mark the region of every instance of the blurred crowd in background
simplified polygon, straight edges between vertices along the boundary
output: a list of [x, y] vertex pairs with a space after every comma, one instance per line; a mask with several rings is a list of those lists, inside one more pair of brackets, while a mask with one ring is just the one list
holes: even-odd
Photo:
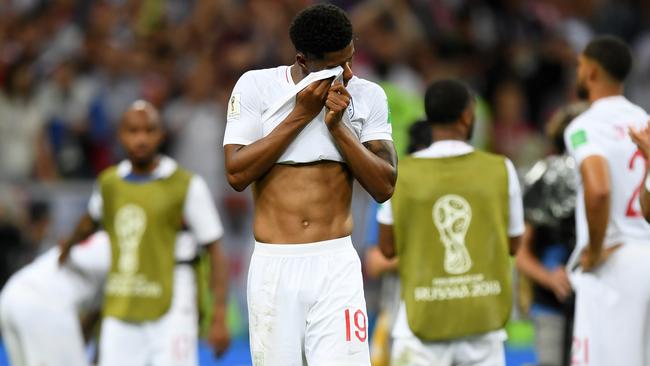
[[[0, 287], [9, 274], [67, 233], [84, 208], [95, 175], [124, 156], [116, 140], [116, 128], [124, 111], [135, 99], [146, 99], [159, 108], [168, 134], [164, 152], [206, 179], [218, 205], [226, 231], [224, 242], [230, 257], [235, 289], [243, 299], [246, 265], [252, 243], [250, 226], [252, 209], [249, 193], [238, 194], [225, 183], [222, 141], [225, 124], [225, 105], [236, 80], [247, 70], [292, 63], [295, 53], [288, 36], [288, 23], [297, 12], [313, 2], [303, 0], [0, 0]], [[641, 0], [341, 0], [332, 2], [348, 10], [354, 26], [356, 51], [352, 67], [356, 75], [381, 83], [389, 97], [396, 143], [399, 153], [405, 152], [408, 125], [422, 117], [422, 93], [429, 82], [442, 77], [459, 77], [473, 87], [479, 99], [479, 121], [473, 142], [479, 147], [507, 155], [522, 172], [547, 153], [551, 142], [544, 137], [545, 122], [553, 112], [574, 99], [574, 68], [576, 56], [594, 34], [611, 33], [628, 41], [634, 50], [635, 66], [625, 91], [632, 101], [650, 110], [650, 2]], [[356, 243], [363, 244], [367, 196], [355, 197]]]

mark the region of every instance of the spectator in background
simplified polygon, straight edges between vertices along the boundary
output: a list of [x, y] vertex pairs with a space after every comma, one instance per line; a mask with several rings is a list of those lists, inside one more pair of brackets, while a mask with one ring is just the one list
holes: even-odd
[[169, 133], [170, 147], [170, 155], [183, 166], [200, 175], [205, 179], [213, 195], [219, 203], [226, 188], [223, 150], [220, 146], [222, 141], [225, 127], [225, 109], [217, 102], [217, 98], [214, 92], [215, 77], [213, 67], [208, 58], [203, 58], [190, 71], [185, 84], [184, 93], [179, 97], [171, 102], [164, 111], [163, 118]]
[[517, 254], [516, 261], [517, 269], [533, 281], [533, 300], [530, 312], [535, 324], [535, 346], [539, 364], [545, 366], [558, 366], [567, 364], [572, 340], [571, 321], [573, 312], [572, 291], [565, 266], [575, 244], [575, 222], [574, 217], [576, 188], [574, 160], [567, 155], [563, 137], [564, 130], [571, 121], [586, 109], [585, 104], [574, 104], [561, 109], [552, 116], [547, 126], [547, 136], [553, 144], [552, 154], [536, 163], [524, 177], [524, 207], [526, 227], [521, 246]]
[[55, 178], [56, 173], [44, 132], [44, 119], [38, 108], [34, 94], [35, 80], [31, 62], [25, 59], [20, 59], [9, 66], [5, 76], [4, 88], [0, 92], [0, 178], [16, 181], [26, 181], [33, 177], [39, 180], [50, 180]]
[[542, 153], [543, 146], [531, 124], [527, 121], [526, 116], [525, 95], [520, 82], [514, 79], [507, 79], [498, 84], [495, 90], [492, 102], [494, 114], [493, 115], [494, 124], [493, 137], [494, 151], [504, 155], [511, 159], [516, 166], [524, 166], [532, 164]]
[[87, 120], [91, 99], [95, 94], [93, 86], [89, 79], [78, 74], [78, 66], [75, 60], [64, 60], [54, 67], [49, 77], [38, 90], [37, 102], [46, 124], [48, 138], [50, 142], [59, 173], [63, 177], [88, 177], [90, 173], [87, 169], [83, 147], [83, 140], [87, 127]]

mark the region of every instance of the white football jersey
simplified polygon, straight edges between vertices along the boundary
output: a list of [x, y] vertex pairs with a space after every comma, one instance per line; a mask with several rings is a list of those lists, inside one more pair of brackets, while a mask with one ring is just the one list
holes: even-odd
[[[224, 138], [224, 146], [229, 144], [248, 145], [268, 135], [284, 117], [271, 118], [279, 102], [284, 105], [284, 101], [297, 93], [290, 71], [290, 66], [281, 66], [275, 68], [249, 71], [242, 75], [234, 88], [228, 105], [227, 122]], [[389, 121], [387, 98], [382, 88], [374, 83], [354, 76], [348, 83], [347, 89], [352, 98], [344, 119], [362, 143], [373, 140], [392, 140], [392, 130]], [[288, 147], [278, 161], [280, 163], [307, 163], [321, 160], [344, 161], [323, 122], [324, 110], [320, 115], [308, 124]], [[290, 108], [279, 115], [286, 116], [295, 103], [291, 102], [280, 109]]]
[[[642, 217], [639, 200], [639, 195], [646, 176], [646, 162], [642, 155], [630, 138], [628, 132], [630, 128], [644, 128], [648, 123], [648, 116], [645, 111], [622, 96], [614, 96], [600, 99], [594, 102], [589, 109], [575, 119], [567, 128], [564, 135], [567, 148], [576, 161], [576, 171], [579, 173], [582, 162], [589, 156], [598, 155], [604, 157], [608, 163], [611, 182], [611, 199], [610, 216], [604, 244], [606, 248], [618, 243], [641, 242], [650, 242], [650, 227]], [[588, 244], [589, 238], [584, 199], [584, 187], [580, 174], [578, 174], [578, 192], [576, 212], [576, 227], [577, 231], [576, 246], [572, 261], [577, 259], [577, 254]]]

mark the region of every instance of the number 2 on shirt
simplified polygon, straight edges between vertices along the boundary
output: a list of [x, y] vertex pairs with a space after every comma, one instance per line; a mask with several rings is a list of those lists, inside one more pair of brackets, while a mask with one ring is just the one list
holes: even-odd
[[637, 158], [641, 158], [641, 163], [644, 167], [644, 173], [641, 182], [638, 186], [634, 191], [627, 204], [626, 217], [640, 217], [641, 213], [633, 206], [637, 201], [643, 187], [644, 181], [647, 174], [647, 168], [646, 161], [643, 155], [640, 150], [636, 150], [636, 151], [631, 158], [628, 165], [629, 170], [634, 170]]
[[[352, 321], [354, 325], [355, 329], [354, 334], [359, 341], [364, 342], [367, 337], [367, 326], [366, 317], [365, 313], [361, 310], [355, 310]], [[351, 341], [351, 322], [350, 309], [345, 309], [345, 321], [346, 341], [349, 342]]]

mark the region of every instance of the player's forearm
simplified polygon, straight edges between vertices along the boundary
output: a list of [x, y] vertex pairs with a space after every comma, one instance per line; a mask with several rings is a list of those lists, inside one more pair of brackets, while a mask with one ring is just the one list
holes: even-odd
[[586, 215], [588, 224], [589, 236], [589, 249], [594, 258], [599, 258], [602, 249], [609, 220], [610, 202], [610, 192], [590, 192], [586, 189], [585, 194], [585, 201]]
[[530, 225], [526, 225], [527, 229], [525, 233], [520, 247], [516, 255], [515, 262], [517, 269], [535, 282], [545, 287], [550, 287], [551, 276], [549, 272], [530, 251], [530, 242], [532, 234], [529, 230]]
[[230, 185], [237, 191], [241, 191], [269, 171], [291, 143], [306, 125], [305, 119], [297, 114], [293, 112], [268, 135], [248, 145], [227, 145], [224, 147], [226, 171], [227, 178]]
[[213, 302], [215, 319], [220, 318], [225, 319], [227, 306], [228, 282], [228, 265], [219, 241], [216, 241], [210, 245], [211, 269], [211, 283], [213, 291], [214, 303]]
[[361, 144], [351, 130], [340, 122], [335, 127], [331, 128], [330, 131], [341, 153], [349, 167], [353, 175], [372, 197], [378, 202], [383, 202], [389, 199], [392, 195], [394, 191], [397, 175], [396, 165], [397, 161], [395, 150], [392, 142], [379, 140], [371, 141]]
[[85, 240], [97, 230], [99, 226], [98, 223], [93, 220], [89, 214], [84, 214], [79, 221], [75, 229], [69, 238], [65, 240], [64, 244], [66, 247], [70, 247], [76, 244]]
[[381, 252], [385, 257], [390, 259], [396, 257], [396, 251], [394, 239], [393, 226], [389, 225], [379, 224], [379, 235], [378, 246]]
[[584, 199], [589, 235], [589, 252], [593, 260], [600, 258], [606, 231], [608, 225], [609, 217], [611, 193], [610, 176], [608, 164], [604, 157], [597, 155], [585, 158], [580, 167], [580, 172], [582, 177], [584, 190]]

